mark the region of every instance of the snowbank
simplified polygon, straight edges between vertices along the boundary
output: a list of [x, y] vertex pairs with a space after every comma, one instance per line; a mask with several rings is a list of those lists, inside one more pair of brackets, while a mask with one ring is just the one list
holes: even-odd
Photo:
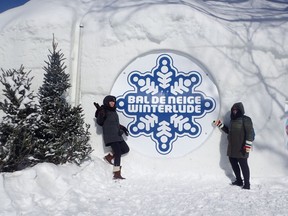
[[80, 216], [111, 215], [121, 216], [126, 215], [207, 215], [234, 215], [238, 216], [245, 215], [287, 215], [287, 178], [253, 178], [253, 186], [250, 191], [244, 190], [236, 186], [230, 186], [227, 178], [206, 177], [200, 176], [175, 174], [170, 176], [150, 175], [145, 172], [123, 172], [128, 179], [116, 182], [111, 180], [111, 174], [108, 170], [110, 165], [96, 158], [92, 161], [87, 161], [78, 168], [74, 165], [56, 166], [52, 164], [39, 164], [35, 167], [13, 173], [0, 174], [0, 183], [6, 187], [0, 187], [1, 196], [0, 201], [0, 214], [5, 216], [20, 215], [36, 216], [40, 215], [55, 216], [63, 216], [76, 215]]

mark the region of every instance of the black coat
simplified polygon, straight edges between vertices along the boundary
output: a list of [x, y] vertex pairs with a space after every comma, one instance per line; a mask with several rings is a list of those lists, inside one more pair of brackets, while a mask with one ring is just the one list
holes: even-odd
[[111, 100], [116, 102], [116, 98], [113, 96], [106, 96], [103, 101], [103, 105], [101, 110], [97, 112], [97, 124], [102, 125], [103, 131], [103, 136], [104, 142], [106, 146], [110, 146], [111, 143], [116, 142], [122, 141], [124, 140], [122, 136], [123, 132], [120, 128], [119, 118], [117, 113], [116, 110], [116, 106], [112, 108], [110, 107], [109, 106], [109, 101], [111, 101]]
[[[252, 142], [254, 139], [254, 132], [253, 125], [252, 121], [250, 117], [244, 115], [245, 111], [244, 110], [243, 104], [240, 102], [234, 104], [231, 109], [231, 120], [229, 126], [223, 125], [225, 126], [221, 129], [228, 134], [228, 139], [227, 156], [235, 158], [248, 158], [249, 154], [248, 152], [247, 154], [244, 148], [246, 141], [248, 141]], [[232, 110], [235, 106], [239, 111], [239, 113], [236, 117], [232, 117]]]

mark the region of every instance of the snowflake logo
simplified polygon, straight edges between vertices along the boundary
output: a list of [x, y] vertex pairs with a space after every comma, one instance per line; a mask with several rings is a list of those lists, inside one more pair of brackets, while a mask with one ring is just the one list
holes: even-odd
[[184, 72], [179, 71], [173, 64], [173, 58], [166, 54], [162, 54], [157, 58], [155, 67], [147, 72], [133, 71], [128, 75], [128, 84], [133, 87], [133, 90], [127, 91], [124, 95], [117, 97], [118, 105], [118, 110], [128, 117], [134, 119], [128, 126], [131, 136], [135, 137], [142, 136], [149, 136], [155, 143], [155, 147], [158, 152], [163, 155], [169, 154], [173, 148], [173, 144], [178, 138], [186, 136], [193, 138], [198, 137], [201, 133], [202, 129], [197, 120], [204, 117], [208, 113], [214, 111], [216, 104], [214, 99], [207, 96], [202, 91], [197, 91], [197, 87], [201, 85], [202, 81], [201, 74], [196, 71]]

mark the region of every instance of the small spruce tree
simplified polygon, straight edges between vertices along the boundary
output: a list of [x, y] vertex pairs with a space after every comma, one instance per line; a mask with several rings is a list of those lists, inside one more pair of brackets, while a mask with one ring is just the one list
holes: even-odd
[[22, 169], [28, 166], [32, 166], [35, 162], [33, 156], [33, 150], [38, 141], [35, 136], [37, 128], [34, 124], [38, 118], [38, 109], [39, 109], [34, 91], [30, 91], [31, 82], [33, 78], [29, 78], [30, 71], [25, 73], [23, 65], [19, 70], [11, 70], [5, 71], [1, 68], [2, 74], [0, 77], [0, 81], [4, 87], [3, 91], [5, 97], [4, 101], [0, 101], [0, 109], [5, 113], [0, 124], [0, 172], [10, 172]]
[[45, 72], [43, 85], [39, 89], [39, 99], [41, 114], [41, 134], [39, 134], [40, 145], [38, 145], [37, 152], [37, 158], [42, 161], [49, 162], [56, 164], [62, 164], [68, 162], [73, 162], [80, 164], [92, 151], [92, 149], [88, 142], [90, 134], [89, 131], [89, 125], [84, 123], [83, 111], [80, 105], [73, 107], [67, 102], [66, 97], [67, 90], [71, 87], [69, 80], [69, 74], [65, 73], [64, 55], [60, 50], [56, 50], [58, 44], [53, 40], [52, 45], [53, 49], [48, 56], [48, 61], [44, 62], [48, 65], [44, 67]]

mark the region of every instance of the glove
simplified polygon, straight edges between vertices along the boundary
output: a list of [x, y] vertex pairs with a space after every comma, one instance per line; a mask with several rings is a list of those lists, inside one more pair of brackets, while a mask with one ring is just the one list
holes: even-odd
[[105, 112], [103, 104], [101, 107], [98, 103], [95, 102], [93, 103], [96, 108], [95, 117], [97, 118], [100, 113], [104, 116], [105, 116]]
[[243, 148], [244, 148], [245, 152], [248, 153], [251, 151], [252, 146], [252, 142], [247, 140], [246, 141], [246, 142]]
[[129, 131], [128, 130], [125, 126], [121, 125], [120, 126], [120, 130], [122, 130], [125, 134], [127, 137], [129, 135]]
[[214, 120], [213, 123], [214, 125], [220, 128], [220, 129], [224, 127], [224, 124], [220, 121], [222, 120]]
[[93, 103], [96, 108], [96, 109], [100, 109], [100, 105], [97, 103], [95, 102]]

